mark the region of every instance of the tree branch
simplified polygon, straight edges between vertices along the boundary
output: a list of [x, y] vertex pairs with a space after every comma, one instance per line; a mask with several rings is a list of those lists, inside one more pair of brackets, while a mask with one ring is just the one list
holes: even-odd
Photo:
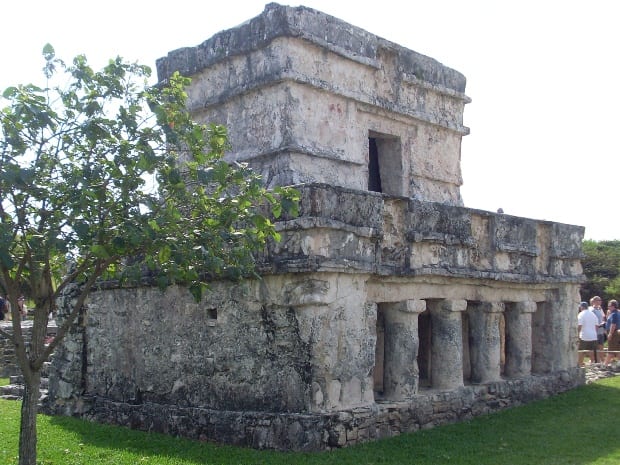
[[33, 364], [34, 368], [37, 369], [45, 362], [62, 340], [77, 318], [92, 287], [105, 269], [107, 268], [112, 261], [106, 261], [97, 265], [95, 270], [86, 282], [82, 286], [81, 292], [71, 312], [66, 318], [62, 325], [58, 329], [57, 333], [53, 340], [43, 351], [40, 357]]

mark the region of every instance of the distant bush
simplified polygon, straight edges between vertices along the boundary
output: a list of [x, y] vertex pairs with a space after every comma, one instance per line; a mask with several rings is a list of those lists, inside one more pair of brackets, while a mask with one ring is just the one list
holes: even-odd
[[620, 240], [606, 241], [599, 241], [585, 240], [583, 243], [583, 249], [585, 256], [582, 261], [583, 270], [587, 280], [581, 287], [581, 301], [588, 301], [592, 296], [599, 295], [606, 302], [611, 299], [620, 299]]

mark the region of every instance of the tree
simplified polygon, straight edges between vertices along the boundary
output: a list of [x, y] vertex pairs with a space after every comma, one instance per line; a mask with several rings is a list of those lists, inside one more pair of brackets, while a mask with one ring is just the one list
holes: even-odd
[[620, 289], [620, 241], [600, 241], [585, 240], [583, 243], [584, 258], [582, 264], [587, 280], [581, 287], [581, 296], [582, 300], [587, 301], [594, 295], [600, 295], [605, 302], [615, 297], [617, 300]]
[[[279, 237], [270, 218], [278, 217], [283, 209], [296, 209], [296, 191], [284, 189], [268, 191], [262, 185], [259, 177], [242, 164], [228, 163], [222, 158], [228, 145], [225, 127], [197, 125], [187, 112], [185, 88], [190, 81], [176, 74], [163, 86], [148, 86], [150, 68], [116, 59], [95, 73], [84, 56], [77, 56], [70, 65], [57, 58], [53, 48], [47, 44], [43, 50], [47, 86], [23, 85], [6, 88], [2, 97], [7, 104], [0, 112], [0, 282], [12, 304], [12, 333], [1, 332], [13, 341], [25, 383], [19, 442], [19, 464], [36, 464], [36, 417], [42, 366], [73, 324], [91, 289], [100, 279], [113, 277], [123, 284], [143, 279], [146, 272], [161, 289], [176, 283], [187, 285], [196, 299], [201, 297], [211, 279], [225, 278], [238, 279], [254, 273], [254, 254], [268, 239]], [[80, 283], [80, 293], [70, 313], [62, 323], [52, 344], [44, 345], [48, 318], [58, 295], [72, 282]], [[15, 299], [27, 288], [34, 305], [32, 341], [25, 346]]]

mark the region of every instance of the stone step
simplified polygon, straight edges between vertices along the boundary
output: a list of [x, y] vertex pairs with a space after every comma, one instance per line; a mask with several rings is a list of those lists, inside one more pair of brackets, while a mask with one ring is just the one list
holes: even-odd
[[[17, 399], [22, 399], [25, 387], [21, 384], [8, 384], [10, 385], [0, 386], [0, 397], [5, 398], [5, 396], [15, 397]], [[47, 395], [47, 389], [40, 389], [40, 398]]]
[[[19, 374], [20, 372], [19, 368], [15, 359], [14, 358], [4, 359], [5, 360], [0, 359], [0, 371], [2, 371], [1, 367], [6, 368], [15, 368], [18, 370], [14, 373], [11, 373], [5, 376], [0, 376], [1, 377], [7, 377], [13, 374]], [[43, 377], [47, 377], [49, 373], [51, 365], [51, 362], [47, 361], [49, 362], [44, 362], [43, 367], [42, 365], [41, 372]], [[11, 370], [14, 371], [16, 370]]]
[[[6, 343], [1, 346], [4, 350], [14, 350], [14, 344], [10, 341], [5, 339]], [[27, 346], [28, 345], [30, 344], [30, 339], [24, 339], [24, 340]]]
[[[9, 377], [9, 383], [12, 385], [22, 385], [24, 384], [24, 380], [23, 376], [20, 374], [18, 375], [13, 375]], [[40, 387], [43, 389], [47, 389], [49, 386], [49, 379], [45, 377], [41, 377], [41, 383]]]
[[[24, 390], [23, 383], [23, 378], [15, 356], [15, 347], [12, 341], [0, 336], [0, 377], [9, 378], [11, 385], [0, 387], [0, 398], [9, 399], [21, 399]], [[47, 391], [49, 384], [48, 379], [51, 363], [47, 362], [42, 366], [41, 373], [42, 376], [40, 390], [41, 395], [40, 400], [47, 395]], [[28, 320], [22, 323], [22, 333], [24, 337], [24, 341], [29, 345], [31, 338], [31, 333], [32, 321]], [[48, 337], [56, 334], [55, 323], [48, 326]], [[11, 333], [13, 327], [9, 324], [1, 324], [2, 328]]]
[[12, 346], [9, 346], [2, 348], [3, 353], [6, 355], [11, 355], [11, 356], [15, 355], [15, 347], [11, 345]]
[[21, 373], [19, 368], [17, 365], [11, 364], [12, 365], [7, 365], [1, 368], [0, 369], [0, 377], [9, 377], [13, 375], [17, 375]]
[[0, 387], [0, 394], [5, 395], [16, 396], [20, 398], [22, 397], [24, 390], [24, 386], [21, 384], [11, 384]]

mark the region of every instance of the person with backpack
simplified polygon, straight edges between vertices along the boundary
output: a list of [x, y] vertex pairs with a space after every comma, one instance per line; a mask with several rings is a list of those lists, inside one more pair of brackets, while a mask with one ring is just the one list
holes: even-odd
[[607, 353], [605, 361], [605, 366], [611, 366], [612, 358], [618, 361], [620, 349], [620, 312], [618, 309], [618, 302], [615, 300], [610, 300], [608, 303], [609, 316], [607, 317], [606, 328], [608, 332], [608, 344]]

